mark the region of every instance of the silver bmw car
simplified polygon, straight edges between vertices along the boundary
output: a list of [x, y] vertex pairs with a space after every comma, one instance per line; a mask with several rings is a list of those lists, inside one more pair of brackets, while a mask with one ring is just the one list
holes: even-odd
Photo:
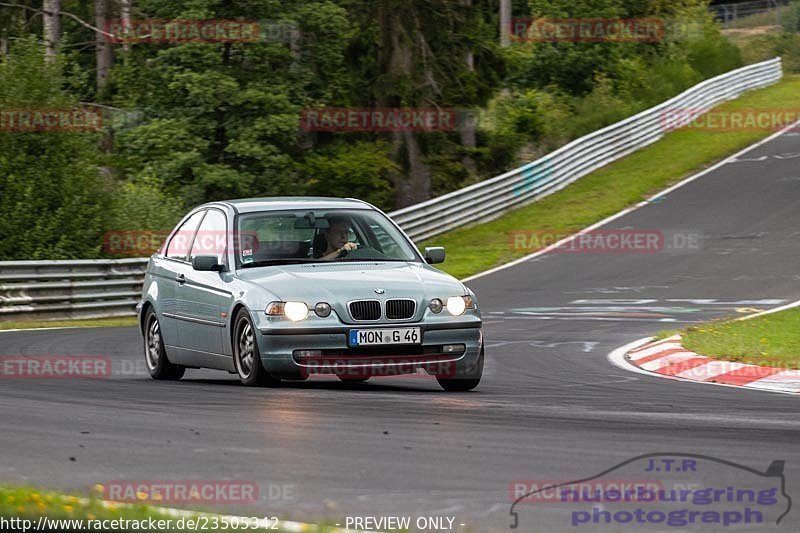
[[373, 377], [416, 374], [435, 377], [446, 391], [468, 391], [479, 385], [484, 365], [482, 322], [476, 295], [458, 280], [430, 265], [445, 261], [444, 248], [426, 248], [422, 255], [403, 231], [378, 208], [356, 199], [285, 197], [214, 202], [197, 207], [183, 218], [148, 264], [141, 302], [137, 305], [147, 367], [151, 376], [160, 380], [181, 379], [186, 368], [213, 368], [235, 373], [244, 385], [276, 385], [283, 380], [301, 380], [316, 374], [336, 376], [343, 381], [365, 381]]

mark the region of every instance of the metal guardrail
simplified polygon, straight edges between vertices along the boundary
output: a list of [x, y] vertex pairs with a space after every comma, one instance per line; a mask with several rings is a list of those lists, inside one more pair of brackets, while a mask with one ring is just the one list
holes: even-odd
[[[664, 114], [672, 110], [703, 110], [739, 95], [746, 90], [767, 86], [783, 77], [780, 58], [741, 68], [700, 83], [666, 102], [578, 139], [539, 159], [504, 174], [442, 196], [389, 214], [417, 242], [452, 229], [492, 219], [512, 209], [537, 200], [560, 189], [595, 170], [656, 141], [664, 135]], [[148, 258], [112, 260], [40, 261], [0, 262], [0, 321], [35, 319], [53, 319], [131, 316], [140, 294]], [[673, 118], [672, 126], [684, 124], [697, 115], [686, 113]]]
[[148, 259], [137, 258], [114, 260], [34, 261], [0, 262], [0, 321], [37, 319], [65, 319], [128, 316], [133, 315], [135, 306], [141, 295], [144, 273]]
[[[665, 133], [665, 119], [670, 118], [670, 126], [685, 125], [704, 110], [735, 97], [748, 90], [767, 86], [781, 79], [782, 69], [780, 57], [741, 68], [704, 81], [669, 100], [616, 123], [577, 139], [535, 161], [501, 175], [389, 214], [414, 241], [421, 241], [452, 229], [493, 219], [512, 209], [533, 202], [560, 189], [595, 170], [621, 158], [660, 139]], [[666, 116], [671, 111], [692, 111], [696, 114], [686, 113], [681, 116]]]

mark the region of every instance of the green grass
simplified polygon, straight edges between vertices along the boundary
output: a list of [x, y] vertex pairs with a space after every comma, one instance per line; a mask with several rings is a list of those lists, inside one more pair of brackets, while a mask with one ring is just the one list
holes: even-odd
[[[40, 490], [29, 487], [18, 487], [0, 486], [0, 516], [7, 520], [14, 518], [30, 520], [34, 523], [29, 530], [33, 530], [40, 517], [58, 520], [109, 520], [120, 519], [141, 521], [150, 518], [154, 520], [172, 520], [170, 531], [194, 530], [197, 528], [179, 528], [175, 525], [180, 518], [200, 520], [199, 524], [207, 524], [207, 530], [213, 531], [217, 530], [244, 531], [244, 523], [238, 524], [234, 523], [230, 528], [212, 528], [215, 514], [190, 511], [184, 512], [177, 516], [157, 506], [141, 504], [116, 504], [102, 500], [102, 486], [97, 485], [88, 497], [71, 495], [49, 490]], [[331, 525], [322, 524], [310, 527], [307, 531], [317, 533], [336, 530]], [[134, 525], [126, 529], [110, 529], [106, 527], [102, 531], [141, 531]], [[266, 531], [266, 528], [253, 528], [251, 524], [248, 531]], [[83, 522], [84, 529], [88, 529], [87, 522]], [[286, 531], [283, 527], [276, 531]]]
[[159, 518], [167, 518], [167, 516], [154, 507], [143, 505], [120, 506], [104, 502], [99, 495], [99, 491], [93, 492], [91, 496], [87, 498], [46, 490], [40, 490], [28, 487], [12, 487], [0, 486], [0, 516], [7, 518], [15, 517], [24, 518], [36, 518], [43, 516], [54, 519], [70, 518], [81, 519], [102, 519], [121, 518], [138, 519], [150, 517]]
[[[441, 268], [454, 276], [462, 278], [508, 262], [532, 252], [537, 248], [516, 248], [512, 241], [512, 233], [521, 231], [550, 232], [561, 235], [574, 233], [648, 197], [669, 185], [718, 161], [773, 133], [772, 131], [707, 131], [684, 129], [669, 133], [660, 141], [582, 178], [564, 189], [530, 205], [514, 210], [493, 221], [448, 232], [421, 243], [419, 247], [439, 245], [447, 247], [447, 261]], [[800, 76], [793, 75], [770, 87], [750, 92], [735, 100], [717, 107], [717, 110], [795, 108], [800, 107]]]
[[44, 321], [46, 320], [33, 321], [0, 322], [0, 330], [19, 329], [30, 329], [43, 328], [66, 327], [121, 327], [134, 326], [138, 323], [136, 317], [120, 317], [118, 318], [105, 318], [93, 319]]
[[691, 351], [707, 356], [732, 361], [784, 368], [800, 369], [800, 337], [797, 333], [800, 329], [800, 309], [795, 308], [744, 321], [724, 321], [689, 327], [682, 332], [684, 346]]

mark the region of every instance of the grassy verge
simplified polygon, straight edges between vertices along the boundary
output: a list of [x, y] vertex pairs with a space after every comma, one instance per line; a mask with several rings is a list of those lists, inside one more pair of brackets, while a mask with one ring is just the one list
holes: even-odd
[[7, 518], [17, 517], [31, 519], [43, 516], [54, 519], [108, 519], [119, 518], [140, 519], [149, 517], [160, 518], [168, 518], [167, 514], [161, 512], [156, 508], [145, 505], [135, 505], [122, 507], [111, 503], [105, 503], [99, 496], [99, 491], [93, 493], [91, 497], [85, 498], [51, 491], [39, 490], [27, 487], [0, 487], [0, 516]]
[[745, 363], [784, 368], [800, 369], [800, 336], [796, 335], [800, 327], [800, 309], [795, 308], [744, 321], [725, 321], [690, 327], [682, 332], [683, 344], [687, 349], [706, 356]]
[[[457, 277], [465, 277], [510, 261], [533, 252], [536, 248], [513, 246], [512, 233], [522, 231], [545, 232], [559, 235], [573, 233], [644, 199], [667, 186], [720, 160], [773, 133], [772, 131], [709, 131], [682, 129], [668, 134], [658, 142], [586, 176], [562, 190], [537, 202], [510, 212], [491, 222], [450, 231], [421, 244], [420, 247], [438, 245], [446, 247], [448, 258], [442, 269]], [[793, 75], [770, 87], [750, 92], [735, 100], [719, 106], [716, 110], [797, 108], [800, 104], [800, 75]]]
[[34, 321], [0, 322], [0, 330], [19, 329], [54, 328], [55, 327], [117, 327], [134, 326], [137, 324], [136, 317], [120, 317], [118, 318], [84, 319], [80, 320]]
[[[102, 531], [129, 531], [152, 530], [130, 522], [126, 524], [122, 520], [133, 521], [164, 520], [163, 525], [169, 520], [169, 528], [157, 527], [164, 531], [194, 531], [199, 528], [214, 531], [245, 531], [244, 523], [238, 524], [234, 521], [229, 527], [225, 527], [219, 515], [189, 511], [181, 511], [177, 513], [173, 510], [145, 504], [117, 504], [105, 501], [101, 498], [102, 488], [99, 484], [88, 498], [26, 487], [10, 487], [0, 486], [0, 516], [7, 521], [11, 519], [29, 520], [28, 530], [33, 530], [37, 525], [40, 517], [45, 517], [49, 520], [83, 520], [82, 527], [62, 522], [58, 527], [51, 522], [50, 530], [67, 531], [89, 529], [87, 520], [116, 520], [117, 524], [107, 523], [103, 526]], [[271, 520], [265, 528], [255, 528], [251, 522], [247, 531], [288, 531]], [[318, 533], [338, 530], [330, 525], [321, 524], [317, 526], [310, 526], [303, 531]], [[12, 530], [22, 530], [20, 525]], [[263, 518], [259, 525], [264, 525]]]

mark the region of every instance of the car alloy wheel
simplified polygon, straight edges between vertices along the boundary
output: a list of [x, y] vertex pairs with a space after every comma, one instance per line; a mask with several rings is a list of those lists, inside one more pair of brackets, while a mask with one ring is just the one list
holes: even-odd
[[254, 327], [249, 314], [246, 309], [241, 309], [237, 315], [235, 322], [233, 345], [234, 366], [242, 384], [247, 386], [268, 385], [273, 386], [280, 383], [280, 379], [275, 378], [267, 373], [262, 364]]
[[185, 374], [185, 367], [171, 363], [167, 355], [159, 321], [154, 309], [149, 308], [145, 317], [144, 338], [144, 343], [145, 359], [149, 374], [153, 379], [162, 380], [178, 380]]

